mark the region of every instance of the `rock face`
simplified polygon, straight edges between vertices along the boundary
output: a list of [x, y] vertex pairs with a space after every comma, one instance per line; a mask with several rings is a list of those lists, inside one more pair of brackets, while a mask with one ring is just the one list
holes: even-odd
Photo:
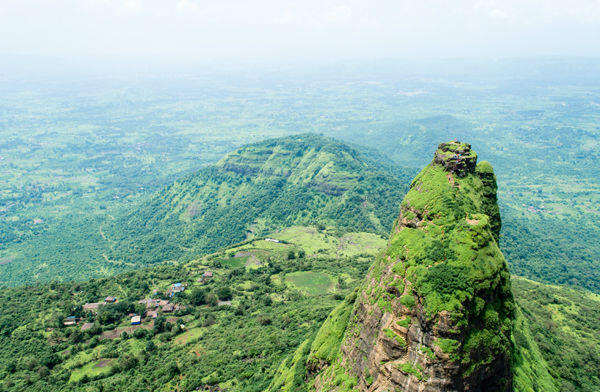
[[434, 163], [443, 165], [446, 169], [446, 170], [459, 176], [459, 177], [463, 177], [474, 170], [477, 160], [477, 154], [471, 150], [471, 145], [466, 143], [455, 142], [442, 143], [439, 145], [434, 157]]
[[318, 334], [307, 360], [307, 381], [316, 391], [412, 391], [416, 392], [451, 391], [512, 391], [511, 360], [511, 338], [514, 307], [507, 264], [498, 247], [500, 220], [496, 199], [496, 180], [491, 165], [486, 162], [477, 163], [477, 157], [468, 144], [456, 142], [440, 144], [433, 161], [414, 180], [401, 206], [400, 214], [394, 225], [387, 249], [376, 260], [358, 292], [336, 355], [322, 356], [323, 344], [333, 333], [324, 327]]

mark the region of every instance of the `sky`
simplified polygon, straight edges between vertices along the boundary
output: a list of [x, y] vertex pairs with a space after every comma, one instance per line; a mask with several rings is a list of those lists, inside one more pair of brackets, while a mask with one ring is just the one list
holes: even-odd
[[388, 58], [410, 59], [455, 58], [484, 58], [526, 56], [600, 56], [600, 0], [411, 0], [332, 1], [328, 0], [249, 0], [0, 0], [0, 55], [17, 55], [54, 56], [64, 58], [98, 57], [116, 61], [167, 61], [171, 62], [224, 61], [228, 62], [294, 60], [352, 60]]

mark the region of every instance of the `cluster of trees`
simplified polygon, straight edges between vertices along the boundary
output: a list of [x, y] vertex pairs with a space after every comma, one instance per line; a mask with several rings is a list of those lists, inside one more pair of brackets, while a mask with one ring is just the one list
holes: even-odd
[[[293, 259], [288, 259], [288, 251], [280, 251], [264, 257], [262, 267], [253, 269], [216, 267], [219, 259], [228, 257], [226, 251], [206, 260], [215, 277], [202, 284], [196, 282], [201, 273], [196, 262], [174, 265], [162, 265], [124, 273], [112, 278], [95, 279], [85, 283], [56, 283], [16, 288], [0, 292], [0, 380], [0, 389], [8, 391], [114, 390], [131, 391], [179, 387], [183, 392], [228, 381], [234, 390], [261, 391], [267, 387], [281, 360], [318, 328], [329, 312], [354, 286], [346, 283], [348, 275], [357, 283], [364, 275], [371, 259], [362, 256], [338, 259], [306, 258], [303, 249], [295, 249]], [[171, 317], [158, 316], [152, 328], [120, 333], [116, 338], [106, 339], [102, 333], [124, 327], [127, 312], [141, 312], [136, 300], [149, 296], [153, 288], [177, 281], [183, 281], [190, 288], [171, 299], [184, 307]], [[320, 270], [337, 277], [338, 285], [336, 294], [323, 293], [320, 297], [303, 295], [272, 277], [300, 270]], [[82, 312], [81, 304], [117, 294], [120, 302], [102, 307], [96, 316]], [[94, 327], [82, 332], [79, 326], [66, 327], [56, 322], [66, 315], [77, 315], [95, 323]], [[106, 367], [97, 372], [86, 372], [87, 368], [99, 363]], [[230, 306], [214, 306], [220, 301], [234, 300]]]

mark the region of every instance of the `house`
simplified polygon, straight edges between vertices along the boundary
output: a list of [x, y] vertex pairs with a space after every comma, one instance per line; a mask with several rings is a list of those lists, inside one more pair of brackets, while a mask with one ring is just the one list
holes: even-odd
[[159, 305], [160, 301], [155, 299], [148, 299], [146, 303], [146, 308], [148, 309], [153, 308], [157, 308]]
[[141, 316], [137, 315], [131, 318], [131, 325], [137, 325], [141, 324]]
[[156, 310], [148, 310], [145, 315], [147, 318], [156, 319], [158, 316], [158, 314]]
[[169, 303], [161, 308], [164, 313], [170, 313], [174, 311], [174, 305], [170, 303]]
[[159, 306], [164, 306], [170, 303], [169, 302], [168, 300], [159, 300], [158, 303]]
[[89, 311], [95, 313], [97, 312], [101, 305], [102, 307], [103, 303], [87, 303], [83, 305], [83, 310], [85, 311]]
[[69, 316], [67, 317], [66, 317], [63, 323], [63, 325], [68, 326], [76, 325], [77, 323], [77, 318], [74, 316]]
[[209, 280], [213, 277], [213, 272], [209, 271], [205, 271], [200, 279], [198, 279], [198, 282], [203, 283], [207, 282]]
[[181, 283], [176, 283], [171, 286], [171, 288], [167, 291], [167, 295], [170, 297], [172, 297], [176, 294], [184, 291], [185, 290], [185, 286]]
[[104, 301], [107, 303], [113, 303], [117, 301], [117, 298], [113, 296], [110, 296], [106, 297]]
[[277, 239], [271, 238], [265, 238], [265, 242], [266, 241], [277, 243], [280, 243], [281, 241]]

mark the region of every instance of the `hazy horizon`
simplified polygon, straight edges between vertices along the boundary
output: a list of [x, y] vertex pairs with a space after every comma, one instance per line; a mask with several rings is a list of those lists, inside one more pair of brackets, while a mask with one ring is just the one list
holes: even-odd
[[388, 59], [415, 61], [455, 58], [488, 59], [520, 57], [600, 57], [600, 47], [596, 40], [600, 33], [600, 0], [582, 0], [572, 4], [555, 0], [499, 1], [457, 1], [450, 4], [441, 0], [414, 2], [307, 1], [299, 4], [289, 1], [270, 1], [248, 2], [226, 1], [215, 3], [193, 0], [166, 2], [155, 0], [60, 0], [49, 2], [34, 0], [7, 0], [0, 4], [0, 33], [6, 38], [0, 42], [0, 55], [6, 58], [37, 56], [74, 61], [92, 62], [96, 60], [110, 64], [182, 65], [234, 63], [326, 63], [332, 61], [376, 61]]

